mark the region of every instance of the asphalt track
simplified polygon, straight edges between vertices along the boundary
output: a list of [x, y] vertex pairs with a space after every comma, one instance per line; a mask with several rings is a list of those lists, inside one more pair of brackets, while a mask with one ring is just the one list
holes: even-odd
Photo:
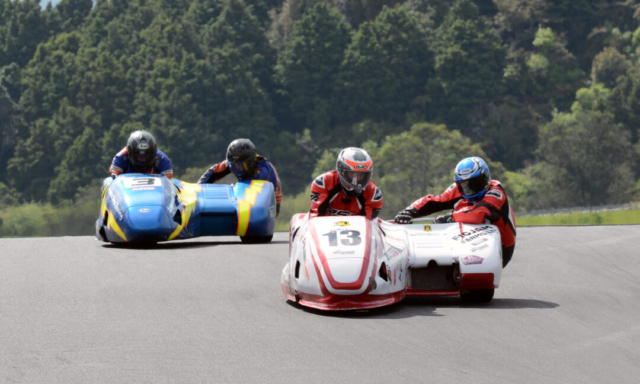
[[406, 383], [639, 383], [640, 371], [640, 226], [520, 228], [514, 259], [504, 272], [501, 285], [492, 303], [482, 306], [462, 305], [457, 298], [415, 298], [387, 308], [362, 312], [319, 313], [287, 302], [280, 292], [280, 273], [287, 260], [287, 233], [279, 233], [269, 245], [243, 245], [234, 238], [207, 238], [163, 244], [154, 249], [125, 249], [99, 243], [90, 237], [0, 239], [0, 383]]

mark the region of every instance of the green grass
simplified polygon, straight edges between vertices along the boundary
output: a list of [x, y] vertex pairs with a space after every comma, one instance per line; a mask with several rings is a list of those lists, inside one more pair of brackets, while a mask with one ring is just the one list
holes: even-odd
[[640, 209], [635, 209], [584, 213], [575, 213], [535, 216], [518, 216], [516, 213], [516, 222], [518, 227], [537, 226], [570, 225], [609, 225], [632, 224], [640, 224]]
[[276, 221], [276, 231], [283, 231], [288, 232], [291, 218], [295, 213], [305, 213], [309, 211], [310, 205], [310, 186], [306, 191], [294, 196], [283, 196], [281, 204], [280, 212]]
[[17, 206], [6, 207], [0, 210], [0, 237], [37, 237], [94, 235], [95, 229], [94, 224], [98, 217], [101, 202], [96, 200], [58, 206], [54, 206], [50, 204], [30, 203]]

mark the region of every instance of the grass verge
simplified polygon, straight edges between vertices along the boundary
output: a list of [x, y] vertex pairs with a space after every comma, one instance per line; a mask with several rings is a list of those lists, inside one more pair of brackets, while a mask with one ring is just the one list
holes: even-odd
[[579, 212], [564, 214], [560, 214], [536, 216], [518, 216], [516, 213], [516, 222], [518, 227], [537, 226], [543, 226], [566, 225], [570, 226], [587, 225], [611, 225], [634, 224], [640, 224], [640, 209], [631, 209], [627, 210], [622, 210], [595, 212]]

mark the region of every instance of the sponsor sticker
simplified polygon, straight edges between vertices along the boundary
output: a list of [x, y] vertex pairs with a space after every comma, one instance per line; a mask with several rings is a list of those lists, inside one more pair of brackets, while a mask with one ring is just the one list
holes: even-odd
[[137, 210], [142, 213], [145, 213], [150, 212], [150, 209], [144, 208]]
[[276, 206], [270, 206], [269, 209], [270, 213], [270, 217], [272, 218], [276, 217]]
[[155, 187], [135, 187], [130, 189], [132, 190], [130, 191], [143, 191], [154, 190], [157, 188]]
[[350, 223], [347, 221], [338, 221], [334, 223], [334, 226], [338, 226], [342, 227], [346, 226], [350, 226]]
[[475, 229], [463, 232], [451, 238], [455, 241], [459, 240], [463, 242], [463, 243], [467, 243], [478, 239], [488, 234], [496, 232], [495, 228], [489, 225], [481, 227]]
[[481, 239], [476, 241], [471, 244], [474, 246], [476, 246], [482, 243], [487, 241], [487, 238], [483, 238]]
[[424, 227], [424, 231], [427, 232], [431, 232], [431, 230], [432, 230], [430, 225], [425, 225]]
[[489, 245], [485, 244], [484, 245], [478, 246], [471, 249], [472, 252], [474, 252], [488, 248], [489, 248]]
[[355, 251], [337, 250], [333, 252], [333, 255], [341, 254], [342, 255], [354, 255], [355, 253]]
[[122, 220], [124, 215], [124, 212], [123, 214], [122, 209], [118, 200], [117, 201], [115, 195], [112, 190], [113, 189], [109, 189], [109, 195], [111, 199], [112, 203], [112, 204], [116, 212], [119, 216], [119, 220]]
[[469, 255], [471, 256], [467, 256], [462, 259], [462, 263], [466, 265], [477, 264], [482, 264], [484, 258], [481, 257], [476, 255]]

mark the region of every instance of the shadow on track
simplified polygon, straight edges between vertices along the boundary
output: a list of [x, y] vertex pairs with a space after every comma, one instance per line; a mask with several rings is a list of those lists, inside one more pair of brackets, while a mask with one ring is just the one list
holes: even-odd
[[288, 241], [271, 241], [270, 243], [262, 244], [244, 244], [239, 239], [236, 241], [189, 241], [183, 242], [177, 241], [156, 243], [156, 244], [151, 243], [147, 244], [130, 244], [118, 243], [102, 244], [102, 248], [113, 248], [139, 250], [158, 250], [179, 249], [198, 248], [225, 245], [267, 246], [270, 244], [288, 244]]
[[366, 319], [378, 319], [382, 318], [389, 319], [400, 319], [421, 316], [440, 317], [445, 315], [436, 313], [438, 308], [472, 308], [489, 310], [508, 309], [553, 309], [560, 306], [558, 304], [545, 301], [529, 299], [519, 299], [497, 298], [486, 304], [470, 304], [464, 303], [457, 297], [407, 297], [403, 301], [389, 306], [366, 310], [328, 311], [324, 311], [306, 307], [292, 301], [288, 300], [287, 304], [310, 314], [328, 317], [332, 317]]

